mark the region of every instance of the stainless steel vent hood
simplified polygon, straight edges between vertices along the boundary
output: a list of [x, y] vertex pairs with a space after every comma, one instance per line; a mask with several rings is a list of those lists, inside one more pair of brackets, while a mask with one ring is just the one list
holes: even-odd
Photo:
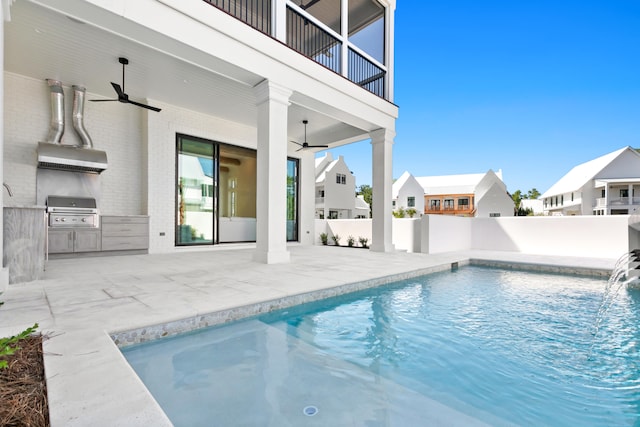
[[100, 173], [107, 168], [107, 157], [105, 152], [103, 151], [80, 147], [46, 142], [38, 142], [38, 167], [43, 168], [96, 173]]
[[73, 110], [73, 126], [81, 141], [81, 145], [65, 145], [60, 143], [64, 132], [64, 94], [61, 83], [55, 80], [47, 79], [51, 92], [51, 102], [52, 114], [49, 133], [47, 142], [39, 142], [37, 151], [39, 168], [55, 169], [68, 171], [81, 172], [100, 173], [107, 169], [107, 154], [103, 151], [93, 149], [92, 141], [84, 127], [83, 118], [85, 87], [73, 86], [74, 95]]

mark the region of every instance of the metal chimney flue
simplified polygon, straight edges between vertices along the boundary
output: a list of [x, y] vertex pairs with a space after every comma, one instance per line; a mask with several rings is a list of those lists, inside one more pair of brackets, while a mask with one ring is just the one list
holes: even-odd
[[51, 113], [51, 118], [49, 132], [47, 138], [47, 142], [59, 144], [61, 141], [65, 128], [64, 94], [61, 82], [53, 79], [46, 79], [50, 89]]
[[84, 126], [84, 108], [86, 87], [74, 85], [72, 86], [74, 94], [72, 115], [73, 119], [73, 126], [81, 141], [81, 148], [93, 148], [93, 144], [89, 135]]
[[37, 150], [38, 169], [52, 169], [73, 172], [81, 172], [98, 174], [107, 169], [107, 157], [104, 151], [94, 149], [92, 141], [84, 127], [84, 113], [85, 87], [73, 85], [74, 96], [73, 107], [73, 126], [82, 141], [75, 145], [61, 143], [65, 125], [64, 93], [61, 82], [53, 79], [46, 79], [51, 91], [51, 123], [46, 142], [39, 142]]

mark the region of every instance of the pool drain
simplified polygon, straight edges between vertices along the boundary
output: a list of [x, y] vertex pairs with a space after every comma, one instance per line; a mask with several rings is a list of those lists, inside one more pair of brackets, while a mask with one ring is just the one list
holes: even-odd
[[304, 415], [309, 416], [313, 416], [317, 414], [318, 412], [318, 408], [315, 406], [307, 406], [303, 408], [303, 411]]

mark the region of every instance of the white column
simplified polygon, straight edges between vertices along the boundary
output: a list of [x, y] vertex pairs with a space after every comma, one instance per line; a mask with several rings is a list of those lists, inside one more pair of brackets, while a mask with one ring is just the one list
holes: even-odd
[[269, 264], [289, 262], [290, 255], [287, 249], [286, 234], [286, 189], [287, 167], [287, 121], [289, 101], [292, 92], [286, 88], [265, 80], [255, 87], [257, 114], [257, 188], [256, 204], [257, 206], [256, 245], [255, 261]]
[[341, 54], [341, 73], [344, 77], [348, 77], [349, 62], [348, 57], [348, 24], [349, 13], [348, 0], [341, 0], [341, 26], [340, 33], [342, 37]]
[[[4, 21], [10, 19], [8, 14], [11, 3], [4, 0], [0, 6], [0, 68], [4, 75]], [[4, 178], [4, 161], [3, 157], [4, 149], [4, 110], [3, 108], [4, 102], [0, 102], [0, 176]], [[9, 282], [9, 269], [3, 266], [0, 270], [0, 294], [4, 291]], [[4, 214], [0, 215], [0, 260], [4, 258], [3, 249], [4, 238], [3, 233], [4, 223]], [[0, 100], [4, 100], [4, 79], [0, 79]], [[0, 206], [4, 206], [3, 198], [5, 189], [0, 186]]]
[[372, 239], [371, 250], [378, 252], [390, 252], [394, 251], [394, 246], [392, 243], [392, 186], [393, 182], [392, 173], [392, 148], [394, 141], [395, 132], [388, 129], [380, 129], [370, 133], [372, 148], [373, 171], [372, 198], [372, 211], [373, 215], [372, 224]]
[[286, 44], [286, 0], [272, 0], [272, 8], [273, 12], [272, 17], [272, 36], [278, 40]]
[[394, 52], [395, 16], [395, 1], [386, 8], [385, 25], [386, 23], [385, 36], [385, 41], [386, 45], [385, 48], [386, 56], [385, 65], [387, 69], [387, 74], [385, 83], [386, 95], [386, 99], [394, 103]]

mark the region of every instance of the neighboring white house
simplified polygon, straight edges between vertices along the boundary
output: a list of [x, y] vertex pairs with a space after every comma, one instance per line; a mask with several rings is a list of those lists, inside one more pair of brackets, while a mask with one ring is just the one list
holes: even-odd
[[370, 218], [370, 211], [371, 207], [364, 199], [364, 195], [357, 195], [355, 201], [355, 218], [360, 219], [366, 219]]
[[316, 219], [340, 219], [369, 218], [369, 206], [364, 200], [355, 195], [355, 187], [356, 179], [347, 166], [342, 155], [334, 160], [331, 153], [327, 152], [324, 156], [316, 158], [316, 197], [315, 201], [316, 205]]
[[540, 215], [544, 213], [544, 207], [542, 199], [521, 199], [520, 204], [521, 209], [531, 209], [534, 215]]
[[405, 210], [411, 208], [415, 209], [419, 217], [424, 211], [424, 204], [425, 200], [424, 195], [424, 189], [416, 179], [416, 178], [407, 171], [406, 171], [393, 183], [392, 190], [392, 205], [394, 210], [403, 209]]
[[[540, 196], [545, 214], [550, 215], [604, 215], [633, 214], [640, 213], [640, 152], [628, 146], [576, 166]], [[639, 193], [638, 197], [634, 194], [637, 189]]]
[[423, 190], [425, 202], [424, 213], [429, 214], [438, 214], [483, 217], [490, 217], [513, 216], [515, 204], [507, 191], [506, 186], [502, 180], [502, 171], [494, 172], [490, 170], [485, 173], [415, 177], [416, 181], [420, 184]]
[[[195, 215], [180, 215], [178, 164], [181, 156], [198, 156], [211, 162], [214, 192], [201, 194], [214, 198], [213, 207], [227, 203], [228, 213], [204, 208], [198, 220], [208, 214], [209, 225], [196, 234], [198, 247], [222, 244], [221, 229], [237, 221], [255, 222], [255, 260], [267, 263], [288, 262], [287, 241], [314, 244], [315, 190], [314, 144], [333, 147], [361, 141], [372, 146], [374, 199], [382, 201], [374, 205], [372, 251], [392, 252], [391, 218], [392, 154], [398, 108], [394, 103], [394, 16], [396, 0], [323, 1], [269, 0], [238, 2], [167, 0], [27, 0], [15, 2], [5, 0], [0, 11], [0, 28], [5, 39], [0, 48], [4, 61], [0, 122], [3, 182], [13, 189], [12, 204], [28, 206], [36, 204], [39, 166], [35, 155], [39, 141], [85, 147], [83, 138], [74, 131], [76, 116], [71, 117], [72, 84], [86, 88], [86, 100], [117, 101], [119, 87], [121, 102], [85, 102], [82, 120], [96, 150], [106, 152], [109, 167], [95, 179], [100, 214], [117, 216], [138, 215], [149, 217], [149, 253], [172, 253], [195, 243], [181, 240], [180, 230]], [[65, 95], [63, 114], [60, 120], [52, 114], [53, 95]], [[60, 140], [49, 140], [52, 125], [67, 127]], [[158, 112], [127, 103], [127, 99], [162, 109]], [[46, 80], [57, 80], [61, 89], [55, 94]], [[243, 173], [233, 177], [223, 170], [242, 169]]]

